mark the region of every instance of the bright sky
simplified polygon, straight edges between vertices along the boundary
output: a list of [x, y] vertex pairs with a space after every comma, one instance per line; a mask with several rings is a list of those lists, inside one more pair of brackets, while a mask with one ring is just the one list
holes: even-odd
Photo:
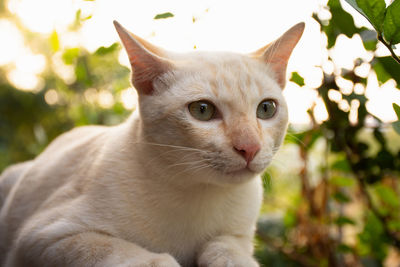
[[[326, 0], [309, 0], [305, 1], [291, 0], [272, 1], [260, 0], [233, 1], [229, 0], [214, 1], [210, 0], [172, 0], [168, 1], [158, 0], [141, 1], [137, 0], [97, 0], [93, 1], [75, 0], [8, 0], [7, 6], [11, 12], [19, 17], [24, 25], [35, 32], [50, 35], [53, 30], [58, 31], [62, 48], [82, 45], [92, 52], [101, 46], [107, 46], [119, 40], [112, 23], [115, 18], [129, 30], [157, 45], [175, 51], [190, 51], [195, 47], [200, 50], [225, 50], [239, 52], [249, 52], [261, 47], [275, 39], [287, 29], [301, 21], [306, 22], [306, 30], [289, 63], [288, 72], [296, 71], [305, 78], [306, 86], [301, 88], [290, 82], [284, 92], [289, 105], [290, 119], [291, 123], [308, 123], [309, 119], [306, 111], [311, 104], [316, 102], [316, 110], [319, 120], [326, 119], [326, 112], [314, 89], [320, 85], [322, 72], [318, 66], [323, 66], [325, 70], [334, 71], [331, 66], [324, 63], [328, 55], [324, 49], [326, 41], [320, 34], [319, 25], [310, 17], [313, 12], [322, 10], [321, 6], [326, 4]], [[4, 18], [0, 20], [0, 65], [12, 65], [7, 77], [14, 85], [23, 90], [39, 90], [44, 86], [39, 76], [47, 64], [44, 56], [32, 52], [14, 24]], [[395, 83], [392, 79], [380, 87], [375, 77], [366, 66], [360, 66], [358, 71], [370, 79], [368, 88], [356, 88], [365, 91], [369, 99], [368, 108], [371, 112], [386, 121], [395, 120], [395, 114], [391, 107], [393, 100], [400, 105], [400, 90], [395, 88]], [[352, 68], [354, 58], [371, 58], [372, 55], [364, 50], [360, 38], [354, 36], [351, 40], [341, 35], [331, 56], [339, 68]], [[68, 33], [68, 27], [74, 20], [77, 9], [82, 9], [82, 17], [91, 15], [78, 33]], [[71, 79], [72, 70], [62, 64], [59, 55], [52, 59], [59, 67], [59, 75], [66, 79]], [[354, 14], [357, 25], [369, 26], [367, 21], [344, 4], [345, 8]], [[130, 89], [122, 94], [122, 100], [126, 107], [132, 107]], [[170, 12], [174, 14], [173, 18], [161, 20], [153, 20], [155, 14]], [[110, 103], [110, 95], [103, 91], [103, 104]], [[120, 57], [120, 63], [127, 65], [127, 58], [123, 50]], [[51, 91], [46, 101], [55, 101], [56, 91]], [[344, 89], [353, 87], [351, 82], [340, 81]], [[387, 53], [383, 47], [380, 53]], [[353, 108], [342, 104], [343, 108]]]

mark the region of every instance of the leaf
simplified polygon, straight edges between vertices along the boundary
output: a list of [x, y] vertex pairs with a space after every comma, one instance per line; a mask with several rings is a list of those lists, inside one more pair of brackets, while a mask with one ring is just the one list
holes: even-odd
[[398, 220], [390, 220], [388, 223], [389, 228], [394, 231], [400, 231], [400, 221]]
[[65, 64], [70, 65], [74, 63], [78, 57], [80, 53], [80, 49], [78, 48], [68, 48], [70, 49], [66, 49], [62, 56], [62, 58]]
[[346, 177], [339, 176], [335, 176], [330, 179], [330, 183], [337, 186], [345, 187], [349, 187], [354, 185], [355, 183], [354, 179]]
[[381, 221], [370, 211], [368, 211], [365, 220], [364, 228], [362, 232], [358, 236], [359, 240], [360, 252], [361, 255], [366, 255], [374, 257], [380, 260], [382, 260], [386, 257], [388, 248], [386, 244], [385, 239], [384, 228]]
[[336, 161], [331, 165], [332, 169], [338, 170], [344, 172], [350, 172], [351, 170], [349, 163], [346, 159], [341, 159]]
[[347, 37], [351, 38], [354, 34], [359, 32], [361, 30], [355, 26], [353, 17], [348, 13], [344, 11], [341, 5], [339, 0], [329, 0], [328, 3], [329, 9], [332, 15], [328, 25], [321, 25], [322, 30], [324, 31], [328, 38], [328, 48], [332, 48], [335, 45], [337, 36], [342, 33], [346, 35]]
[[158, 14], [152, 19], [164, 19], [172, 17], [174, 17], [174, 14], [173, 14], [169, 12], [165, 12], [167, 13]]
[[96, 56], [97, 55], [102, 55], [100, 56], [105, 55], [111, 53], [115, 51], [119, 48], [119, 44], [118, 43], [114, 43], [108, 47], [106, 47], [102, 46], [95, 51]]
[[305, 85], [304, 80], [305, 79], [296, 72], [292, 72], [292, 77], [291, 75], [290, 81], [294, 82], [295, 83], [300, 86], [304, 86]]
[[332, 195], [332, 196], [337, 202], [342, 203], [347, 203], [351, 201], [350, 197], [345, 194], [346, 193], [341, 192], [337, 192]]
[[385, 18], [384, 19], [383, 29], [384, 37], [386, 41], [393, 45], [394, 44], [400, 43], [400, 0], [396, 0], [392, 2], [392, 3], [387, 9]]
[[395, 103], [392, 104], [392, 105], [398, 119], [398, 121], [393, 122], [392, 125], [393, 129], [400, 135], [400, 106]]
[[361, 14], [368, 19], [368, 17], [364, 12], [358, 5], [356, 0], [344, 0], [349, 4]]
[[379, 184], [375, 186], [375, 191], [380, 199], [386, 204], [394, 208], [396, 208], [400, 207], [400, 202], [399, 198], [393, 189], [389, 187], [382, 184]]
[[385, 15], [385, 11], [386, 5], [384, 0], [344, 0], [349, 4], [368, 20], [375, 29], [377, 32], [381, 33], [382, 31], [382, 26], [384, 21]]
[[265, 172], [264, 172], [261, 176], [263, 184], [264, 190], [266, 192], [270, 192], [272, 189], [272, 184], [271, 177], [267, 171]]
[[350, 218], [346, 216], [340, 216], [335, 219], [335, 224], [336, 224], [340, 226], [347, 224], [355, 225], [355, 221]]
[[353, 253], [353, 249], [349, 246], [345, 244], [339, 244], [337, 248], [339, 252], [344, 253]]
[[88, 71], [87, 63], [85, 59], [85, 58], [80, 57], [82, 58], [79, 58], [77, 63], [75, 67], [75, 73], [77, 80], [78, 81], [86, 86], [90, 86], [92, 85], [92, 81], [90, 75]]
[[51, 49], [53, 52], [57, 52], [60, 48], [60, 44], [57, 32], [54, 30], [50, 36], [49, 40], [50, 42]]
[[377, 31], [378, 32], [382, 32], [382, 28], [385, 16], [386, 6], [385, 1], [383, 0], [356, 0], [358, 7], [362, 9], [363, 13], [367, 16], [366, 17]]
[[365, 30], [360, 33], [360, 36], [363, 42], [364, 48], [369, 51], [374, 51], [376, 50], [377, 40], [377, 35], [375, 31], [371, 30]]
[[392, 126], [395, 131], [400, 135], [400, 121], [396, 121], [392, 123]]
[[288, 209], [285, 214], [283, 218], [283, 222], [285, 226], [285, 227], [290, 228], [294, 227], [296, 225], [297, 221], [297, 215], [295, 210]]
[[387, 57], [377, 57], [372, 63], [373, 68], [377, 76], [378, 80], [380, 83], [384, 83], [391, 78], [393, 78], [396, 82], [398, 87], [400, 87], [400, 64], [397, 64], [393, 58], [389, 56], [385, 56]]
[[400, 120], [400, 106], [395, 103], [391, 104], [393, 105], [393, 108], [397, 116], [398, 120]]

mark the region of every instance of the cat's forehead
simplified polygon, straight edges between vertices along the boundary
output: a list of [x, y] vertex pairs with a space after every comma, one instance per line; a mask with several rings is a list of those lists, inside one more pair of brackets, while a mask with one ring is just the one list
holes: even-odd
[[245, 55], [223, 52], [198, 52], [186, 55], [186, 57], [181, 59], [181, 68], [180, 78], [181, 82], [185, 83], [186, 90], [191, 94], [199, 94], [197, 95], [207, 94], [220, 100], [228, 102], [233, 99], [240, 99], [247, 102], [265, 96], [276, 97], [280, 98], [281, 90], [274, 80], [272, 73], [264, 63]]

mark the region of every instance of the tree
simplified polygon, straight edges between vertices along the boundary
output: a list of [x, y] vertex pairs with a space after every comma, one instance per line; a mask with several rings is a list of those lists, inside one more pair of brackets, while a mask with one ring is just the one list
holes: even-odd
[[[325, 105], [329, 118], [320, 124], [317, 123], [313, 109], [308, 110], [312, 123], [309, 130], [288, 135], [287, 142], [296, 144], [303, 166], [298, 174], [301, 184], [301, 197], [295, 208], [287, 210], [284, 223], [279, 235], [270, 234], [272, 228], [261, 224], [259, 231], [259, 238], [264, 244], [257, 255], [267, 263], [272, 257], [263, 258], [268, 250], [275, 251], [285, 259], [284, 265], [325, 266], [380, 266], [391, 257], [398, 261], [400, 249], [400, 183], [400, 149], [391, 147], [390, 143], [394, 134], [386, 124], [369, 112], [366, 105], [368, 100], [364, 90], [356, 90], [356, 86], [360, 88], [366, 88], [368, 80], [357, 73], [356, 68], [362, 64], [369, 64], [381, 84], [393, 78], [400, 87], [400, 66], [396, 62], [398, 58], [391, 46], [400, 41], [398, 35], [400, 28], [398, 6], [400, 1], [396, 0], [386, 9], [385, 1], [361, 0], [348, 2], [370, 20], [372, 24], [378, 32], [378, 38], [371, 38], [371, 31], [367, 28], [355, 26], [352, 16], [344, 11], [339, 0], [329, 0], [326, 8], [332, 14], [330, 19], [321, 19], [317, 13], [312, 16], [320, 24], [322, 33], [327, 37], [327, 50], [333, 48], [339, 35], [343, 34], [350, 38], [354, 35], [361, 35], [365, 49], [375, 54], [370, 62], [358, 58], [352, 69], [337, 70], [332, 73], [324, 72], [323, 82], [317, 90]], [[308, 161], [317, 143], [323, 144], [319, 173], [310, 173]], [[377, 39], [383, 42], [394, 58], [376, 56]], [[351, 92], [344, 91], [337, 82], [338, 78], [349, 80], [352, 84]], [[351, 109], [340, 105], [341, 100], [345, 102], [347, 107], [353, 106], [357, 117], [350, 121]], [[303, 87], [302, 78], [294, 72], [291, 80]], [[314, 174], [321, 178], [312, 186], [310, 180]], [[394, 122], [393, 127], [398, 133], [398, 122]], [[332, 93], [338, 96], [335, 100], [331, 97]], [[394, 106], [397, 113], [399, 109], [395, 103]], [[378, 14], [376, 6], [381, 6]]]

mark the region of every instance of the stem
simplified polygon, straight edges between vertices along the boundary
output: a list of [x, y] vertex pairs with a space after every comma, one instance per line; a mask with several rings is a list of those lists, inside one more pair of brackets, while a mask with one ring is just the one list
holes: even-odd
[[400, 57], [395, 54], [393, 50], [391, 45], [386, 42], [381, 34], [378, 34], [378, 40], [381, 42], [387, 47], [395, 61], [400, 64]]

